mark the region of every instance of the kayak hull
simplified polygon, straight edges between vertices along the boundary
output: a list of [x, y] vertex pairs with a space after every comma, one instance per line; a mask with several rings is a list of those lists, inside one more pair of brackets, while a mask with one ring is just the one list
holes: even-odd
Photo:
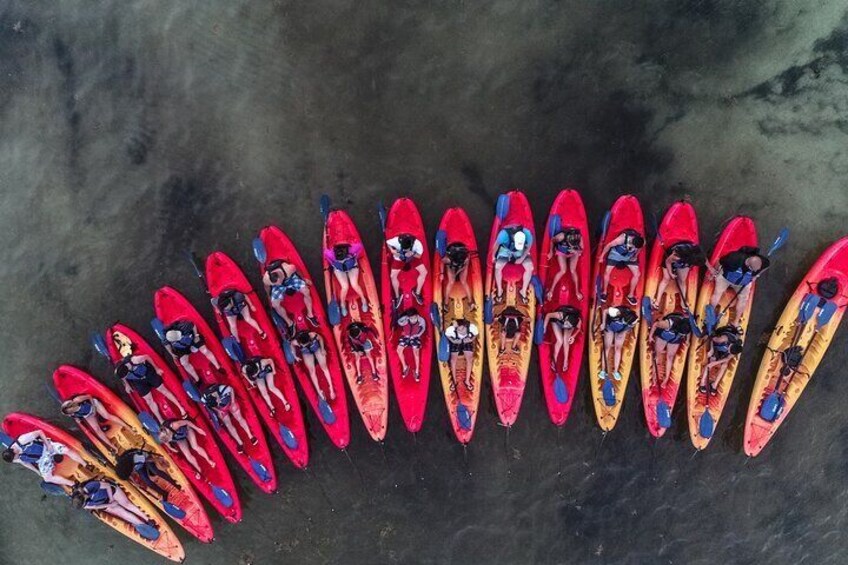
[[[235, 485], [225, 460], [215, 440], [211, 430], [195, 404], [187, 396], [181, 385], [181, 381], [161, 356], [152, 348], [148, 342], [132, 329], [122, 324], [115, 324], [106, 330], [105, 339], [112, 364], [117, 364], [123, 357], [116, 346], [115, 339], [132, 344], [134, 355], [149, 356], [152, 364], [162, 372], [163, 386], [175, 396], [179, 402], [179, 406], [175, 406], [162, 395], [154, 390], [151, 395], [164, 419], [179, 419], [183, 413], [205, 433], [195, 433], [197, 444], [204, 449], [215, 463], [213, 468], [201, 457], [195, 457], [201, 469], [201, 477], [197, 477], [195, 470], [180, 451], [169, 451], [171, 456], [198, 492], [229, 522], [236, 523], [242, 519], [242, 508]], [[150, 410], [145, 400], [133, 390], [129, 396], [132, 404], [138, 412]], [[230, 500], [229, 505], [224, 504], [214, 493], [213, 486], [222, 489], [229, 495]]]
[[[512, 225], [521, 225], [532, 233], [529, 256], [534, 267], [538, 264], [536, 239], [533, 215], [527, 198], [521, 191], [513, 190], [501, 196], [509, 202], [507, 214], [503, 219], [495, 218], [490, 235], [485, 286], [486, 300], [492, 303], [492, 322], [485, 325], [489, 367], [496, 408], [502, 425], [509, 427], [516, 422], [524, 393], [532, 351], [537, 299], [533, 285], [528, 286], [526, 304], [521, 300], [520, 292], [524, 270], [521, 265], [507, 264], [503, 270], [503, 300], [496, 304], [492, 297], [496, 290], [494, 278], [494, 255], [497, 249], [497, 237], [501, 228]], [[516, 342], [517, 351], [508, 346], [500, 353], [502, 329], [498, 319], [506, 309], [512, 307], [521, 313], [521, 321]]]
[[[683, 201], [671, 205], [658, 228], [659, 233], [652, 246], [645, 275], [645, 286], [644, 295], [657, 305], [658, 309], [653, 311], [654, 320], [660, 320], [668, 314], [677, 313], [685, 315], [697, 299], [700, 270], [697, 266], [690, 268], [685, 284], [678, 286], [674, 279], [669, 282], [662, 296], [657, 295], [663, 276], [666, 250], [679, 243], [700, 244], [697, 216], [691, 204]], [[682, 380], [691, 340], [688, 336], [680, 345], [669, 368], [664, 355], [658, 357], [655, 353], [655, 340], [644, 317], [641, 322], [639, 346], [641, 384], [644, 410], [648, 429], [654, 437], [660, 437], [668, 430], [660, 422], [658, 412], [664, 404], [672, 413]]]
[[[741, 355], [732, 356], [725, 373], [719, 385], [717, 395], [711, 396], [698, 392], [698, 385], [707, 361], [709, 350], [706, 337], [700, 338], [693, 336], [689, 354], [687, 392], [687, 416], [691, 441], [697, 450], [702, 450], [708, 446], [711, 437], [704, 437], [701, 433], [701, 421], [708, 409], [714, 428], [718, 423], [729, 395]], [[721, 233], [710, 258], [710, 263], [715, 266], [721, 257], [746, 246], [757, 247], [758, 241], [756, 226], [751, 217], [737, 216], [728, 223]], [[702, 324], [715, 287], [714, 275], [708, 272], [702, 282], [695, 314]], [[752, 287], [748, 305], [740, 320], [740, 327], [745, 333], [748, 325], [756, 287]], [[723, 313], [726, 306], [732, 301], [733, 293], [729, 290], [719, 301], [719, 310]], [[735, 307], [731, 306], [730, 311], [724, 314], [721, 321], [725, 322], [736, 315]]]
[[[388, 211], [385, 223], [384, 242], [403, 233], [414, 236], [423, 246], [421, 262], [428, 270], [421, 292], [424, 301], [420, 305], [411, 294], [417, 287], [418, 272], [414, 270], [401, 270], [398, 276], [400, 301], [398, 308], [393, 312], [394, 299], [390, 274], [391, 254], [387, 246], [383, 245], [381, 267], [381, 286], [384, 330], [387, 343], [386, 353], [396, 399], [405, 425], [408, 431], [415, 433], [420, 430], [424, 420], [430, 377], [433, 340], [429, 313], [433, 302], [430, 266], [430, 255], [426, 235], [419, 211], [410, 198], [400, 198], [394, 202]], [[394, 321], [396, 313], [410, 308], [414, 309], [425, 321], [426, 329], [420, 338], [420, 379], [416, 382], [412, 373], [416, 365], [411, 347], [398, 350], [401, 333], [395, 329]], [[401, 354], [410, 372], [405, 375], [402, 369]]]
[[327, 357], [327, 366], [330, 372], [329, 379], [336, 394], [335, 400], [330, 398], [329, 390], [323, 377], [319, 376], [319, 384], [322, 393], [335, 418], [331, 423], [325, 420], [319, 405], [319, 395], [311, 381], [309, 373], [302, 359], [294, 363], [291, 367], [308, 401], [334, 445], [340, 449], [346, 448], [350, 441], [349, 415], [338, 351], [322, 302], [317, 289], [300, 255], [287, 235], [277, 226], [268, 226], [260, 232], [259, 237], [266, 251], [266, 259], [262, 267], [262, 274], [266, 265], [276, 260], [283, 260], [295, 266], [299, 275], [307, 281], [312, 302], [313, 312], [319, 323], [316, 328], [307, 320], [303, 298], [297, 293], [284, 299], [282, 305], [291, 316], [298, 330], [306, 329], [320, 334]]
[[90, 468], [83, 467], [69, 457], [65, 457], [54, 469], [54, 474], [79, 483], [92, 479], [103, 479], [108, 480], [119, 486], [130, 501], [152, 521], [159, 534], [156, 540], [146, 539], [129, 524], [105, 512], [96, 511], [90, 512], [93, 516], [108, 526], [141, 545], [172, 561], [181, 563], [185, 558], [183, 546], [163, 517], [146, 498], [131, 484], [118, 478], [112, 469], [89, 452], [79, 440], [64, 430], [34, 416], [22, 413], [13, 413], [6, 416], [2, 424], [3, 431], [14, 439], [26, 433], [40, 430], [51, 440], [62, 444], [77, 452]]
[[[756, 379], [748, 410], [744, 438], [744, 451], [749, 456], [757, 456], [771, 439], [793, 408], [814, 374], [827, 351], [838, 328], [845, 311], [847, 297], [844, 290], [848, 287], [848, 236], [832, 244], [815, 263], [789, 301], [770, 339]], [[815, 316], [804, 326], [799, 325], [799, 309], [806, 295], [814, 292], [816, 283], [828, 278], [836, 278], [841, 292], [832, 301], [837, 309], [828, 322], [818, 329]], [[768, 421], [761, 416], [761, 410], [764, 400], [774, 391], [780, 379], [781, 353], [794, 344], [802, 347], [805, 352], [803, 359], [785, 389], [783, 409], [774, 421]]]
[[[610, 211], [610, 219], [606, 235], [598, 244], [594, 275], [593, 304], [590, 315], [588, 347], [589, 351], [589, 379], [598, 424], [604, 432], [609, 432], [615, 427], [622, 407], [637, 347], [638, 323], [627, 337], [623, 345], [620, 369], [621, 381], [614, 380], [611, 375], [607, 377], [614, 392], [614, 402], [604, 401], [604, 381], [598, 378], [603, 366], [604, 355], [606, 355], [611, 366], [613, 351], [605, 351], [601, 328], [603, 308], [626, 305], [631, 273], [626, 269], [616, 269], [612, 272], [607, 290], [608, 299], [605, 305], [600, 304], [598, 298], [598, 286], [603, 283], [604, 267], [603, 249], [607, 242], [613, 240], [626, 229], [634, 230], [644, 237], [645, 232], [643, 214], [637, 198], [631, 195], [623, 195], [616, 200]], [[635, 290], [637, 304], [641, 302], [644, 285], [645, 253], [644, 249], [638, 256], [639, 269], [642, 274]], [[639, 305], [631, 308], [640, 316]]]
[[[91, 375], [74, 367], [62, 365], [53, 373], [53, 384], [60, 398], [64, 401], [81, 394], [88, 395], [98, 400], [108, 412], [122, 421], [124, 426], [104, 426], [104, 432], [112, 444], [121, 452], [131, 449], [143, 449], [157, 456], [160, 469], [173, 479], [178, 488], [164, 481], [156, 483], [168, 493], [168, 501], [185, 512], [185, 516], [181, 519], [174, 518], [177, 523], [202, 542], [208, 543], [214, 539], [213, 529], [202, 503], [190, 485], [188, 480], [170, 456], [144, 429], [135, 412], [113, 392]], [[118, 455], [105, 444], [85, 425], [79, 426], [88, 438], [114, 466]], [[162, 512], [167, 512], [155, 493], [140, 481], [132, 480], [132, 484]]]
[[[209, 350], [220, 366], [222, 371], [217, 371], [203, 354], [198, 352], [192, 353], [189, 359], [199, 376], [203, 387], [215, 384], [226, 384], [233, 388], [235, 398], [252, 434], [259, 441], [254, 446], [243, 437], [244, 453], [239, 453], [236, 442], [223, 427], [216, 427], [205, 407], [198, 407], [210, 426], [217, 432], [219, 438], [227, 449], [260, 489], [267, 493], [275, 492], [277, 488], [277, 479], [270, 453], [261, 425], [250, 401], [240, 376], [230, 363], [225, 351], [208, 323], [183, 295], [171, 287], [162, 287], [154, 295], [154, 306], [157, 318], [166, 326], [177, 321], [185, 321], [194, 324]], [[176, 359], [175, 365], [184, 382], [191, 382], [191, 377]]]
[[[576, 190], [567, 189], [560, 192], [550, 210], [541, 246], [538, 274], [548, 295], [538, 315], [543, 316], [564, 306], [571, 306], [580, 310], [580, 331], [573, 335], [574, 342], [570, 344], [566, 370], [562, 370], [564, 360], [562, 352], [554, 358], [555, 338], [552, 328], [546, 328], [542, 342], [538, 346], [541, 381], [550, 420], [557, 426], [562, 426], [569, 416], [575, 399], [585, 348], [589, 303], [591, 261], [589, 249], [590, 236], [587, 217], [581, 196]], [[577, 270], [579, 285], [575, 286], [570, 274], [566, 272], [557, 283], [555, 288], [551, 286], [560, 268], [556, 254], [551, 255], [551, 228], [556, 222], [563, 228], [579, 228], [585, 248], [578, 259]], [[559, 378], [565, 388], [565, 394], [557, 391]]]
[[[237, 321], [238, 340], [245, 358], [259, 357], [272, 360], [275, 370], [274, 383], [289, 403], [288, 411], [281, 400], [273, 394], [268, 394], [274, 406], [273, 414], [256, 386], [252, 386], [243, 376], [242, 381], [252, 401], [256, 412], [264, 422], [267, 429], [293, 464], [300, 469], [306, 468], [309, 460], [308, 441], [302, 412], [290, 370], [277, 337], [277, 332], [257, 295], [239, 266], [228, 256], [221, 252], [214, 252], [207, 257], [205, 268], [205, 279], [210, 296], [215, 300], [223, 291], [234, 290], [242, 293], [252, 310], [251, 315], [266, 337], [264, 337], [240, 317]], [[214, 313], [220, 335], [227, 337], [234, 337], [227, 321], [218, 308], [213, 306]]]
[[[457, 359], [456, 369], [457, 373], [454, 388], [449, 361], [439, 362], [438, 366], [449, 419], [455, 436], [460, 443], [467, 444], [472, 440], [478, 413], [483, 373], [483, 279], [476, 239], [469, 218], [462, 208], [451, 208], [444, 213], [438, 228], [444, 232], [446, 245], [456, 242], [464, 243], [469, 251], [467, 281], [471, 295], [469, 300], [460, 284], [451, 285], [450, 294], [446, 294], [442, 257], [438, 252], [433, 254], [432, 273], [437, 273], [433, 278], [433, 299], [440, 312], [440, 326], [435, 328], [435, 345], [437, 349], [445, 331], [455, 320], [466, 319], [480, 330], [474, 349], [471, 367], [467, 366], [464, 359]], [[472, 384], [466, 387], [466, 379]]]
[[[380, 311], [380, 297], [365, 250], [358, 259], [359, 283], [368, 302], [368, 310], [364, 312], [353, 290], [348, 290], [348, 297], [340, 297], [340, 286], [330, 268], [325, 268], [324, 276], [328, 299], [348, 299], [349, 308], [341, 314], [340, 323], [332, 327], [347, 381], [367, 431], [375, 441], [381, 442], [385, 437], [388, 421], [388, 382], [385, 341]], [[349, 215], [344, 210], [332, 210], [329, 214], [324, 227], [323, 250], [332, 250], [336, 244], [362, 242], [361, 236]], [[353, 322], [360, 322], [373, 331], [371, 357], [375, 370], [372, 374], [369, 364], [363, 359], [358, 359], [345, 335], [345, 329]], [[356, 384], [358, 371], [362, 374], [363, 380], [361, 384]]]

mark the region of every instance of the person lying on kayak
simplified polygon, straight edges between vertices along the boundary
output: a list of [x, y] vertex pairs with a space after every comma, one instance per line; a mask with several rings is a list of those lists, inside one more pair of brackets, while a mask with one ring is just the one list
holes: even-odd
[[616, 269], [628, 269], [631, 273], [628, 294], [626, 298], [631, 307], [638, 304], [636, 297], [636, 289], [640, 280], [641, 274], [639, 266], [639, 256], [645, 244], [644, 238], [637, 231], [630, 229], [626, 229], [605, 245], [602, 255], [605, 266], [603, 281], [603, 292], [599, 295], [599, 299], [602, 304], [607, 301], [607, 290], [612, 272]]
[[654, 309], [659, 310], [658, 303], [662, 298], [671, 282], [675, 280], [675, 284], [672, 288], [678, 292], [685, 291], [691, 267], [703, 267], [706, 262], [706, 257], [699, 245], [688, 242], [679, 242], [665, 250], [662, 268], [662, 278], [658, 286], [655, 301], [653, 305]]
[[558, 270], [554, 276], [547, 294], [547, 300], [552, 300], [555, 288], [566, 273], [570, 275], [577, 300], [583, 300], [583, 296], [580, 290], [580, 284], [578, 270], [578, 264], [584, 250], [584, 243], [580, 230], [573, 227], [565, 227], [551, 238], [551, 247], [546, 255], [549, 261], [555, 256], [557, 260]]
[[623, 379], [620, 370], [623, 348], [625, 340], [631, 333], [636, 326], [638, 320], [638, 316], [635, 311], [625, 306], [607, 308], [603, 314], [601, 329], [604, 333], [604, 350], [603, 361], [604, 367], [598, 375], [600, 380], [604, 380], [609, 376], [608, 357], [609, 351], [613, 351], [612, 377], [617, 381]]
[[534, 243], [532, 234], [528, 229], [518, 225], [503, 227], [497, 235], [494, 257], [494, 275], [496, 290], [495, 302], [503, 301], [503, 270], [507, 264], [521, 265], [524, 270], [522, 285], [519, 293], [523, 303], [527, 302], [527, 291], [533, 275], [534, 267], [530, 252], [531, 247]]
[[[460, 242], [455, 242], [447, 245], [444, 257], [442, 259], [442, 267], [441, 280], [444, 283], [443, 292], [444, 297], [450, 297], [453, 290], [453, 286], [458, 283], [462, 286], [464, 297], [469, 303], [469, 306], [472, 311], [477, 307], [474, 302], [472, 293], [467, 280], [468, 274], [468, 268], [471, 252], [465, 244]], [[447, 312], [449, 307], [448, 301], [445, 301], [444, 308], [444, 312]]]
[[215, 468], [215, 463], [204, 448], [198, 443], [197, 434], [205, 436], [206, 432], [187, 418], [167, 419], [160, 424], [158, 436], [159, 443], [166, 446], [173, 451], [181, 453], [195, 471], [197, 479], [201, 478], [202, 470], [196, 458], [195, 453], [205, 460], [210, 467]]
[[512, 352], [517, 352], [521, 350], [517, 340], [521, 337], [521, 328], [524, 318], [524, 314], [513, 306], [508, 306], [497, 316], [496, 321], [499, 326], [500, 339], [499, 340], [499, 354], [503, 354], [509, 345]]
[[302, 360], [307, 369], [314, 388], [320, 398], [326, 400], [317, 375], [316, 364], [322, 371], [331, 401], [335, 400], [336, 394], [327, 361], [327, 354], [324, 341], [318, 333], [305, 330], [301, 330], [296, 334], [292, 344], [295, 362]]
[[74, 486], [71, 496], [71, 503], [74, 508], [105, 513], [133, 526], [145, 525], [156, 528], [155, 520], [148, 518], [144, 512], [130, 501], [125, 492], [111, 481], [96, 479], [90, 479]]
[[238, 321], [242, 320], [255, 330], [261, 339], [265, 339], [266, 335], [252, 315], [256, 308], [252, 301], [243, 293], [234, 289], [229, 289], [220, 293], [216, 301], [216, 306], [227, 322], [231, 335], [237, 340], [239, 339], [238, 328]]
[[80, 465], [87, 468], [92, 468], [76, 451], [61, 443], [52, 441], [40, 429], [20, 435], [13, 444], [2, 452], [2, 459], [8, 463], [17, 463], [38, 474], [45, 482], [68, 487], [72, 487], [75, 483], [67, 478], [54, 474], [55, 467], [66, 456]]
[[688, 316], [679, 312], [673, 312], [655, 321], [650, 330], [650, 334], [653, 338], [654, 354], [654, 370], [651, 375], [651, 386], [656, 388], [658, 377], [657, 373], [660, 360], [665, 359], [663, 373], [660, 388], [664, 388], [672, 372], [673, 364], [680, 346], [685, 342], [692, 332]]
[[[726, 325], [717, 328], [709, 338], [709, 346], [706, 363], [700, 376], [698, 389], [699, 393], [714, 396], [718, 394], [720, 384], [727, 370], [728, 363], [743, 351], [742, 331], [737, 326]], [[714, 369], [718, 369], [711, 379], [710, 374]]]
[[455, 319], [445, 330], [444, 334], [449, 343], [451, 384], [450, 391], [456, 390], [457, 363], [461, 356], [465, 362], [465, 377], [464, 384], [469, 393], [475, 389], [472, 379], [473, 373], [472, 369], [474, 360], [474, 354], [479, 333], [479, 328], [473, 323], [465, 319]]
[[377, 333], [373, 328], [360, 322], [353, 322], [347, 326], [347, 341], [350, 348], [356, 358], [356, 367], [357, 371], [356, 384], [361, 385], [364, 381], [361, 369], [361, 362], [363, 359], [368, 363], [373, 381], [379, 381], [380, 377], [376, 370], [376, 364], [372, 356], [375, 355], [374, 346], [371, 337], [376, 337]]
[[183, 408], [173, 393], [165, 386], [162, 379], [163, 371], [154, 365], [153, 361], [148, 355], [134, 355], [130, 352], [115, 366], [115, 374], [121, 381], [128, 395], [134, 391], [142, 398], [158, 422], [162, 420], [158, 404], [153, 397], [153, 390], [163, 396], [177, 409], [184, 415]]
[[398, 357], [401, 364], [403, 378], [407, 377], [410, 367], [406, 360], [405, 352], [407, 348], [411, 349], [414, 363], [414, 372], [413, 374], [415, 382], [420, 382], [420, 371], [421, 339], [427, 329], [427, 325], [426, 321], [418, 312], [415, 308], [409, 308], [399, 314], [396, 324], [396, 329], [401, 334], [398, 340], [397, 351]]
[[231, 386], [223, 384], [214, 384], [204, 389], [201, 395], [201, 401], [216, 421], [223, 425], [237, 445], [240, 454], [244, 451], [243, 443], [232, 421], [234, 418], [252, 445], [257, 445], [258, 439], [252, 433], [234, 397], [234, 392]]
[[314, 313], [312, 297], [310, 289], [311, 283], [297, 272], [296, 266], [283, 260], [275, 260], [268, 264], [263, 275], [263, 283], [270, 299], [271, 305], [275, 312], [285, 321], [287, 326], [291, 326], [293, 322], [287, 310], [283, 305], [285, 298], [297, 294], [301, 295], [306, 313], [306, 318], [315, 328], [320, 324]]
[[549, 325], [553, 328], [553, 332], [555, 340], [553, 354], [551, 358], [551, 369], [557, 373], [556, 360], [560, 353], [563, 355], [561, 368], [562, 372], [568, 372], [570, 351], [571, 346], [582, 329], [581, 313], [579, 309], [573, 306], [566, 305], [560, 307], [553, 311], [546, 314], [544, 320], [544, 331], [546, 331]]
[[255, 386], [269, 409], [272, 415], [275, 415], [275, 408], [269, 394], [273, 394], [282, 402], [285, 411], [289, 411], [291, 406], [285, 396], [275, 384], [276, 368], [274, 361], [270, 358], [266, 358], [255, 356], [244, 361], [241, 368], [241, 373], [247, 381], [250, 386]]
[[88, 428], [111, 452], [116, 453], [118, 450], [104, 430], [104, 426], [110, 429], [113, 425], [119, 428], [125, 427], [124, 421], [110, 413], [100, 401], [88, 394], [80, 394], [67, 399], [61, 404], [60, 411], [66, 416], [73, 418], [78, 426]]
[[168, 500], [168, 492], [156, 482], [157, 477], [178, 491], [180, 487], [166, 472], [159, 467], [158, 457], [146, 450], [133, 448], [122, 453], [116, 458], [115, 469], [116, 475], [123, 480], [129, 480], [134, 475], [147, 487], [152, 490], [164, 501]]
[[737, 303], [735, 309], [735, 315], [731, 323], [738, 326], [747, 307], [753, 282], [769, 267], [770, 262], [768, 258], [760, 253], [759, 248], [751, 247], [742, 247], [738, 250], [722, 256], [717, 266], [710, 266], [716, 281], [710, 304], [716, 309], [727, 290], [733, 290]]
[[395, 300], [400, 296], [399, 277], [402, 271], [415, 270], [418, 274], [415, 290], [412, 293], [419, 305], [423, 304], [422, 290], [426, 280], [428, 270], [422, 259], [423, 245], [417, 238], [409, 234], [401, 234], [386, 241], [386, 245], [391, 255], [389, 267], [393, 293]]
[[367, 299], [364, 292], [359, 283], [359, 259], [365, 254], [361, 243], [357, 242], [352, 244], [337, 244], [332, 249], [324, 250], [324, 257], [340, 288], [338, 298], [342, 316], [346, 316], [349, 302], [348, 293], [351, 288], [361, 301], [362, 313], [367, 313], [369, 308]]
[[221, 367], [216, 358], [208, 348], [203, 337], [194, 324], [188, 321], [177, 321], [165, 328], [165, 339], [162, 343], [172, 356], [185, 370], [196, 384], [201, 379], [191, 363], [191, 354], [198, 352], [204, 356], [216, 370], [220, 371]]

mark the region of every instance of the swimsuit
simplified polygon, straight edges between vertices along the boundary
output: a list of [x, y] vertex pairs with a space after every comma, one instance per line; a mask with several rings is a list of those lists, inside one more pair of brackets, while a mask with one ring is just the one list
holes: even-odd
[[162, 379], [149, 362], [145, 362], [140, 364], [135, 364], [130, 361], [127, 370], [128, 372], [123, 377], [133, 390], [142, 397], [147, 396], [152, 390], [157, 388], [163, 384]]
[[73, 418], [81, 420], [86, 418], [91, 415], [94, 411], [93, 405], [91, 400], [84, 400], [78, 404], [77, 411], [73, 414], [69, 415]]
[[185, 441], [187, 438], [189, 429], [187, 424], [184, 424], [175, 429], [173, 427], [173, 423], [177, 420], [167, 420], [162, 423], [163, 426], [167, 428], [173, 432], [173, 436], [171, 442]]
[[311, 354], [313, 355], [321, 349], [321, 345], [319, 341], [316, 337], [312, 337], [308, 343], [300, 345], [303, 353]]

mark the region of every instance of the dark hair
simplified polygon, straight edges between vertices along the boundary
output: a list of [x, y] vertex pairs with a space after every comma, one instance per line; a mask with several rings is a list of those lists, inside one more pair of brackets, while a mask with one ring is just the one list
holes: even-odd
[[2, 451], [2, 459], [7, 463], [12, 463], [15, 457], [15, 453], [11, 448], [7, 448]]
[[258, 373], [260, 369], [261, 358], [257, 357], [253, 357], [246, 360], [243, 364], [243, 369], [246, 375], [252, 377]]
[[122, 379], [128, 375], [129, 370], [126, 364], [127, 361], [125, 357], [123, 360], [116, 365], [115, 370], [115, 374], [117, 378]]
[[399, 313], [399, 317], [404, 317], [417, 316], [418, 312], [415, 308], [411, 307]]
[[731, 354], [736, 355], [740, 354], [743, 349], [743, 343], [741, 339], [742, 330], [734, 325], [725, 325], [716, 329], [714, 335], [717, 337], [722, 336], [728, 338], [730, 343], [729, 350]]
[[278, 259], [270, 262], [266, 265], [265, 271], [268, 272], [276, 270], [282, 268], [282, 266], [284, 262], [283, 260]]
[[71, 504], [73, 508], [77, 509], [81, 509], [85, 506], [86, 500], [85, 494], [80, 491], [75, 489], [71, 495]]
[[362, 330], [360, 326], [353, 324], [351, 324], [348, 328], [348, 332], [351, 337], [358, 337], [362, 332]]
[[300, 330], [295, 336], [296, 341], [301, 344], [305, 344], [310, 341], [309, 330]]
[[228, 289], [223, 291], [218, 295], [217, 302], [218, 308], [221, 309], [225, 308], [229, 304], [235, 304], [235, 296], [237, 291], [232, 289]]
[[116, 475], [123, 480], [127, 480], [132, 475], [134, 468], [134, 454], [131, 450], [119, 455], [116, 461], [115, 468]]
[[632, 236], [632, 242], [635, 248], [639, 249], [640, 248], [644, 247], [645, 241], [644, 237], [640, 235], [636, 235]]
[[578, 247], [582, 246], [582, 235], [579, 229], [575, 228], [567, 228], [562, 232], [564, 236], [564, 241], [573, 247]]
[[623, 322], [629, 325], [635, 323], [639, 316], [630, 308], [625, 306], [619, 306], [620, 318]]
[[830, 277], [819, 281], [816, 285], [816, 292], [823, 298], [827, 300], [831, 300], [839, 294], [840, 289], [838, 279], [835, 277]]
[[406, 250], [411, 249], [415, 241], [415, 239], [412, 235], [408, 234], [402, 234], [398, 236], [398, 241], [400, 245], [401, 249]]
[[333, 252], [336, 260], [341, 260], [347, 257], [349, 253], [350, 245], [348, 244], [338, 244], [333, 247]]
[[677, 334], [683, 335], [687, 335], [691, 333], [691, 327], [688, 318], [684, 315], [677, 313], [672, 313], [665, 318], [671, 322], [671, 331]]
[[691, 243], [684, 243], [675, 246], [674, 251], [686, 264], [694, 266], [703, 266], [706, 261], [706, 255], [699, 245]]

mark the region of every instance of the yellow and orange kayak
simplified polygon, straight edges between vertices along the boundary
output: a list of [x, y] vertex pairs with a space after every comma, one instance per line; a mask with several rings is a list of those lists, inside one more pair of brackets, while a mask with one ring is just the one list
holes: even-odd
[[771, 336], [755, 382], [748, 410], [744, 436], [744, 450], [749, 457], [758, 455], [775, 433], [795, 405], [825, 355], [843, 316], [848, 300], [848, 236], [832, 244], [815, 263], [790, 299]]

